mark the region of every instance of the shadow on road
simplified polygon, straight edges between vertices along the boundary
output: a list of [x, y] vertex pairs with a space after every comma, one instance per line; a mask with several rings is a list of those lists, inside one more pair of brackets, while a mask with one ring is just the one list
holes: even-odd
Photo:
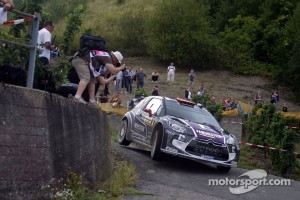
[[152, 166], [161, 170], [166, 170], [171, 171], [174, 173], [178, 172], [185, 173], [198, 173], [196, 174], [202, 173], [207, 175], [210, 174], [216, 175], [216, 174], [220, 175], [221, 174], [226, 174], [226, 173], [218, 171], [215, 165], [211, 164], [197, 162], [192, 160], [185, 159], [180, 157], [169, 155], [164, 155], [161, 161], [156, 161], [151, 159], [150, 152], [150, 150], [143, 149], [138, 147], [134, 145], [129, 145], [131, 146], [120, 146], [121, 149], [126, 150], [124, 153], [126, 153], [130, 158], [130, 160], [138, 166], [138, 170], [140, 168], [148, 168], [145, 166]]

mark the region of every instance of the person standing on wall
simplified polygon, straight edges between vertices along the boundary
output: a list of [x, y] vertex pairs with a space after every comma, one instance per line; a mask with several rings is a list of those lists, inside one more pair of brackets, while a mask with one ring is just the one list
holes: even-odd
[[175, 67], [173, 63], [173, 61], [170, 65], [169, 67], [168, 65], [167, 81], [170, 82], [170, 81], [173, 82], [174, 81], [175, 71]]
[[38, 48], [40, 51], [39, 58], [44, 65], [45, 66], [47, 66], [49, 64], [50, 58], [50, 53], [52, 49], [51, 40], [51, 33], [54, 29], [54, 23], [51, 21], [46, 21], [44, 24], [44, 28], [41, 29], [38, 33]]
[[[121, 64], [123, 57], [119, 51], [111, 52], [111, 56], [106, 52], [95, 50], [90, 51], [89, 49], [85, 47], [76, 52], [73, 58], [72, 63], [78, 75], [80, 80], [75, 96], [70, 95], [70, 97], [80, 103], [87, 104], [87, 102], [82, 98], [82, 94], [86, 87], [88, 87], [89, 97], [89, 102], [92, 106], [96, 106], [95, 93], [95, 84], [97, 80], [102, 85], [106, 85], [115, 78], [115, 74], [117, 74], [123, 70], [127, 69], [126, 68], [125, 64]], [[113, 75], [108, 78], [106, 78], [109, 73]], [[93, 67], [101, 69], [98, 71]], [[100, 67], [96, 65], [101, 65]]]

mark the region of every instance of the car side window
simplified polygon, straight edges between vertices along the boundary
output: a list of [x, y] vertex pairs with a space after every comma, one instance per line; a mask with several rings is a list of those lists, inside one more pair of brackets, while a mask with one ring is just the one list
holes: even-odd
[[160, 99], [152, 98], [154, 99], [150, 100], [145, 109], [151, 109], [153, 115], [157, 115], [157, 113], [159, 109], [161, 106], [161, 101]]

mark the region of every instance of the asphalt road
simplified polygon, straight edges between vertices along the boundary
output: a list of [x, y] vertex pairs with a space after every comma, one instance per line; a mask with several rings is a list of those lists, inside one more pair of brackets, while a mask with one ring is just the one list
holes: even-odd
[[[124, 159], [129, 160], [135, 164], [139, 176], [139, 180], [137, 183], [137, 189], [146, 195], [127, 196], [123, 198], [126, 200], [177, 200], [200, 199], [207, 200], [230, 199], [239, 199], [248, 200], [259, 199], [286, 200], [290, 199], [292, 200], [299, 199], [300, 195], [300, 182], [292, 181], [290, 186], [265, 186], [261, 185], [249, 192], [237, 195], [230, 192], [228, 187], [239, 187], [237, 186], [224, 185], [220, 186], [212, 186], [208, 185], [209, 179], [223, 179], [234, 180], [239, 179], [240, 175], [244, 174], [247, 170], [238, 168], [234, 168], [228, 173], [218, 172], [214, 166], [207, 165], [187, 160], [172, 156], [167, 156], [161, 161], [153, 161], [150, 157], [150, 151], [144, 150], [133, 145], [126, 147], [120, 146], [117, 144], [113, 144], [113, 147], [116, 153]], [[268, 175], [267, 180], [274, 179], [279, 182], [279, 177]]]

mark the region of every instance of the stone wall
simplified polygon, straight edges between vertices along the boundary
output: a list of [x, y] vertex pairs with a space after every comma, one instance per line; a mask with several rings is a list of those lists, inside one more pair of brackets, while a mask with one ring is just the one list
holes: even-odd
[[91, 186], [97, 182], [102, 181], [110, 175], [112, 165], [111, 154], [111, 141], [108, 129], [108, 120], [106, 114], [98, 109], [77, 103], [58, 95], [32, 89], [9, 85], [0, 84], [0, 199], [37, 199], [42, 186], [49, 184], [53, 178], [57, 179], [65, 176], [67, 171], [70, 169], [75, 173], [83, 175], [85, 179]]

